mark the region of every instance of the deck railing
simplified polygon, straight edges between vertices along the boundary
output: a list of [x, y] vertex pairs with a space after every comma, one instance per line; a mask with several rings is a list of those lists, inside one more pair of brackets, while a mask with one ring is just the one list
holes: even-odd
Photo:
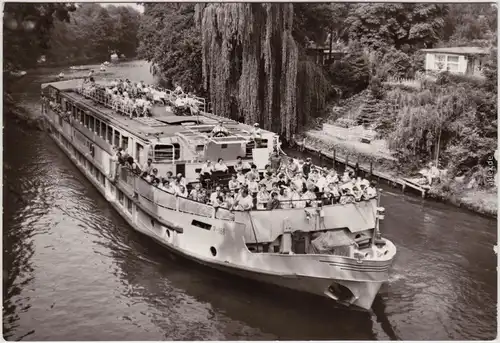
[[[194, 214], [210, 218], [214, 218], [226, 220], [235, 220], [231, 210], [222, 208], [216, 208], [211, 205], [200, 202], [173, 194], [154, 186], [136, 174], [126, 167], [117, 167], [119, 171], [119, 178], [123, 183], [124, 187], [131, 190], [140, 197], [142, 197], [153, 205], [185, 213]], [[303, 199], [297, 200], [289, 200], [280, 202], [282, 209], [293, 209], [302, 210], [308, 208], [316, 208], [322, 206], [344, 206], [347, 204], [335, 203], [323, 204], [322, 199], [312, 200]], [[255, 208], [251, 210], [256, 212], [268, 211], [266, 208], [260, 209]], [[299, 203], [305, 205], [298, 208], [293, 207], [292, 204]], [[364, 199], [360, 202], [371, 201], [371, 199]], [[254, 197], [254, 202], [258, 201]], [[358, 201], [353, 203], [355, 205]], [[309, 205], [307, 208], [306, 203]]]
[[[138, 107], [133, 103], [125, 102], [127, 101], [113, 100], [111, 95], [106, 93], [104, 89], [99, 87], [86, 88], [82, 87], [77, 89], [77, 92], [87, 98], [89, 98], [106, 107], [114, 110], [124, 115], [132, 117], [137, 111]], [[186, 94], [176, 95], [173, 91], [162, 88], [158, 89], [167, 93], [167, 101], [175, 102], [178, 99], [192, 98], [200, 102], [199, 109], [203, 112], [207, 112], [206, 99], [192, 95], [190, 96]], [[145, 113], [145, 109], [143, 109], [143, 114]]]

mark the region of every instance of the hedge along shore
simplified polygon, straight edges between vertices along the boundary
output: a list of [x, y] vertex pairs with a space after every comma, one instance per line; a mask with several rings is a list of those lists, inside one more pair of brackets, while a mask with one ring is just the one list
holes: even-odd
[[[395, 158], [384, 153], [374, 151], [374, 149], [369, 149], [370, 144], [363, 144], [368, 148], [364, 149], [359, 149], [360, 144], [348, 140], [338, 139], [320, 130], [308, 130], [301, 135], [297, 135], [293, 141], [298, 147], [331, 159], [335, 157], [336, 163], [346, 164], [346, 161], [350, 167], [354, 167], [357, 162], [360, 170], [367, 171], [373, 170], [373, 177], [385, 180], [391, 185], [395, 187], [402, 187], [401, 179], [410, 177], [398, 171], [398, 160]], [[426, 198], [428, 198], [457, 206], [491, 218], [496, 218], [498, 209], [498, 197], [496, 188], [491, 190], [471, 189], [467, 189], [462, 183], [452, 180], [444, 188], [442, 183], [432, 187], [426, 192]]]

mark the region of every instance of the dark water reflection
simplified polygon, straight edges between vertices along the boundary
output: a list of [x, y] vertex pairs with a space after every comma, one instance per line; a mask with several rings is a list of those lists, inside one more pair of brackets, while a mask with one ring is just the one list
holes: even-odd
[[[384, 339], [491, 339], [496, 337], [496, 258], [492, 247], [497, 242], [496, 222], [446, 205], [428, 202], [387, 189], [382, 199], [387, 214], [381, 231], [398, 245], [399, 251], [390, 282], [382, 288], [371, 313], [349, 311], [334, 308], [330, 302], [322, 299], [279, 290], [231, 278], [173, 257], [149, 239], [133, 231], [107, 203], [44, 133], [29, 131], [6, 120], [4, 134], [4, 197], [3, 254], [4, 284], [3, 321], [4, 337], [10, 340], [193, 340], [355, 339], [359, 340]], [[45, 70], [18, 84], [17, 96], [29, 110], [36, 111], [40, 82], [60, 70]], [[148, 81], [148, 65], [141, 63], [130, 63], [109, 71], [115, 75]]]

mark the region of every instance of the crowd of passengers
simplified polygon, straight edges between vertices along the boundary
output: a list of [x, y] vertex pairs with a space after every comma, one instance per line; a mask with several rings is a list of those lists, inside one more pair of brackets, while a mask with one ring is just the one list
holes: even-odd
[[[142, 81], [133, 83], [128, 79], [115, 79], [107, 86], [103, 87], [96, 84], [94, 78], [91, 76], [83, 80], [82, 90], [90, 92], [100, 92], [102, 97], [106, 98], [114, 110], [121, 114], [125, 113], [131, 117], [135, 117], [151, 116], [152, 112], [153, 104], [168, 105], [173, 105], [166, 91], [152, 85], [146, 84]], [[171, 95], [178, 96], [184, 95], [182, 88], [178, 85]]]
[[271, 164], [267, 165], [262, 177], [254, 164], [248, 165], [240, 156], [234, 168], [236, 172], [227, 183], [216, 181], [222, 179], [219, 175], [230, 172], [228, 167], [221, 158], [214, 164], [208, 159], [202, 167], [200, 173], [200, 182], [190, 185], [182, 174], [173, 175], [170, 171], [160, 177], [150, 158], [141, 168], [136, 164], [131, 156], [125, 155], [120, 147], [117, 154], [120, 163], [140, 176], [153, 186], [171, 194], [190, 199], [217, 207], [233, 210], [266, 210], [314, 207], [339, 203], [346, 204], [371, 199], [377, 197], [376, 183], [355, 175], [354, 170], [347, 170], [340, 176], [334, 169], [318, 168], [312, 164], [310, 157], [305, 161], [288, 158], [283, 162], [281, 157], [276, 154], [271, 160]]

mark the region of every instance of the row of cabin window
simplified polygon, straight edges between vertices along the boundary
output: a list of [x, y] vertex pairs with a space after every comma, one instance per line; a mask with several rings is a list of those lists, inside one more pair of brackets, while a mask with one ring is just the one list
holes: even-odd
[[[71, 107], [71, 111], [76, 120], [77, 120], [83, 125], [91, 131], [95, 133], [110, 144], [121, 147], [126, 151], [128, 151], [128, 137], [121, 135], [119, 131], [113, 128], [105, 123], [68, 102], [67, 101], [66, 106]], [[176, 160], [180, 159], [180, 145], [176, 143], [172, 145], [156, 145], [154, 152], [154, 161], [162, 161], [175, 159]], [[136, 158], [141, 164], [139, 157], [143, 147], [140, 143], [136, 143]]]
[[77, 120], [92, 132], [99, 136], [110, 144], [118, 147], [122, 147], [126, 151], [128, 151], [128, 137], [121, 135], [119, 131], [113, 128], [107, 124], [91, 115], [86, 113], [82, 110], [75, 106], [67, 102], [67, 107], [70, 107], [75, 120]]

